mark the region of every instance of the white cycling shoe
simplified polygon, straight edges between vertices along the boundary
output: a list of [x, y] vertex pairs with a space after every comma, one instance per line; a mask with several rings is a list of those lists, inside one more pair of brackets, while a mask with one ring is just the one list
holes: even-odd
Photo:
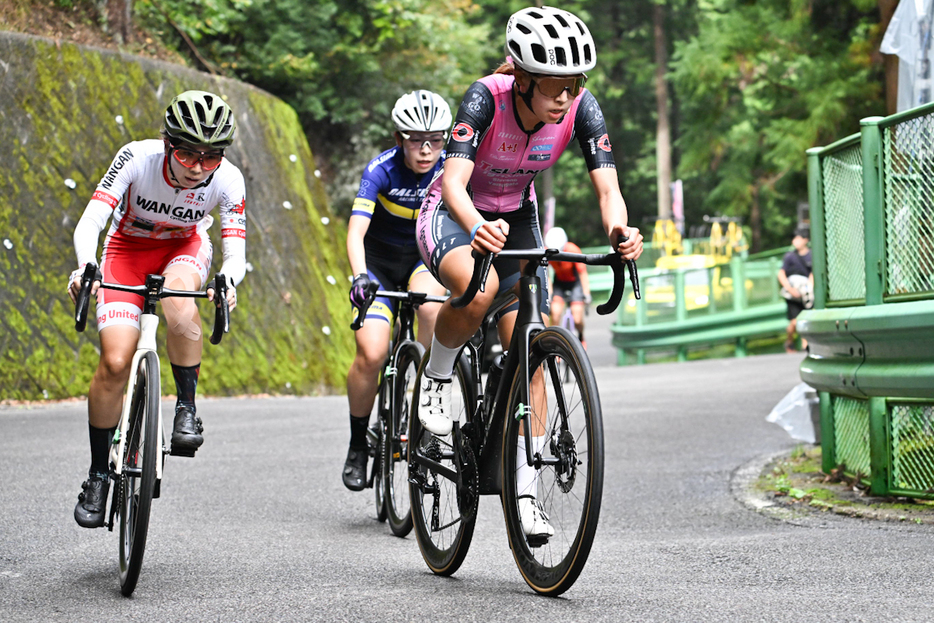
[[531, 496], [520, 496], [518, 499], [519, 516], [523, 532], [527, 537], [547, 538], [553, 536], [555, 532], [548, 520], [547, 516], [535, 498]]
[[435, 435], [444, 436], [451, 433], [453, 426], [450, 414], [451, 406], [452, 379], [434, 379], [423, 373], [421, 383], [418, 410], [419, 421], [424, 428]]

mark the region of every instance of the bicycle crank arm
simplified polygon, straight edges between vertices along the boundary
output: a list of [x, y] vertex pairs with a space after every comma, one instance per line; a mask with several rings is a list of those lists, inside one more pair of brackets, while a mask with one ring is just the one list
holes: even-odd
[[453, 482], [457, 482], [457, 475], [456, 471], [417, 452], [414, 452], [412, 456], [412, 461], [418, 466], [425, 467], [441, 476], [442, 476]]

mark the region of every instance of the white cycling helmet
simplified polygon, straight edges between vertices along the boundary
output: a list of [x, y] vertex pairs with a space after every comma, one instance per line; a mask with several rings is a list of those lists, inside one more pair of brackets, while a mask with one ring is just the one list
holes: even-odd
[[596, 57], [594, 41], [586, 25], [570, 12], [548, 6], [527, 8], [514, 13], [509, 19], [506, 29], [506, 54], [512, 56], [515, 65], [530, 73], [557, 76], [566, 76], [583, 74], [595, 67]]
[[392, 111], [392, 118], [399, 132], [431, 132], [440, 131], [445, 133], [445, 139], [452, 124], [452, 117], [449, 105], [441, 96], [433, 92], [425, 90], [418, 90], [405, 94], [396, 101]]
[[560, 227], [552, 227], [547, 233], [545, 237], [545, 244], [546, 248], [554, 248], [559, 250], [563, 250], [568, 241], [568, 237], [564, 229]]

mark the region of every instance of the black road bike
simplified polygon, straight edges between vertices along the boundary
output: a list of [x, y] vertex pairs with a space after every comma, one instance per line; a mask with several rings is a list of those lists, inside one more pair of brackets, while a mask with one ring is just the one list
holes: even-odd
[[[451, 576], [464, 561], [472, 538], [480, 495], [498, 494], [501, 499], [510, 545], [522, 576], [535, 592], [557, 596], [572, 587], [587, 561], [597, 527], [602, 496], [604, 456], [601, 405], [591, 364], [577, 337], [561, 327], [544, 327], [540, 307], [540, 281], [535, 270], [549, 261], [567, 261], [612, 266], [615, 284], [609, 301], [597, 308], [600, 314], [612, 313], [621, 301], [625, 285], [623, 263], [627, 263], [636, 298], [640, 297], [636, 265], [615, 253], [587, 255], [540, 249], [506, 250], [497, 255], [526, 261], [517, 289], [496, 297], [482, 324], [484, 340], [479, 347], [468, 341], [457, 360], [470, 364], [456, 366], [452, 395], [453, 432], [441, 438], [423, 429], [416, 412], [409, 420], [409, 476], [413, 523], [422, 556], [433, 573]], [[500, 365], [495, 361], [483, 387], [479, 367], [492, 317], [519, 298], [519, 312], [509, 347]], [[526, 536], [520, 518], [520, 499], [531, 496], [554, 531], [553, 535]], [[454, 308], [464, 307], [484, 286], [493, 256], [474, 253], [475, 265], [471, 283], [462, 297], [451, 300]], [[525, 464], [534, 468], [534, 484], [520, 491], [516, 472]], [[418, 390], [428, 357], [424, 358], [418, 373], [414, 405], [419, 406]], [[521, 436], [526, 452], [516, 454]], [[567, 376], [558, 371], [561, 362], [567, 365]]]
[[381, 522], [387, 520], [394, 535], [406, 537], [412, 529], [408, 492], [408, 425], [417, 370], [425, 350], [415, 339], [414, 322], [417, 309], [424, 303], [443, 303], [448, 297], [430, 295], [420, 292], [378, 290], [374, 283], [367, 291], [367, 297], [351, 327], [355, 331], [362, 327], [368, 309], [377, 296], [397, 300], [399, 306], [389, 354], [380, 374], [375, 423], [368, 428], [367, 435], [370, 455], [373, 460], [367, 487], [374, 488], [377, 517]]
[[[152, 499], [159, 497], [165, 456], [171, 451], [166, 448], [161, 403], [160, 363], [156, 350], [156, 336], [159, 320], [155, 307], [159, 300], [169, 297], [207, 298], [206, 291], [187, 291], [164, 288], [165, 277], [161, 275], [147, 275], [145, 285], [129, 286], [113, 283], [101, 283], [101, 288], [138, 294], [144, 297], [144, 305], [140, 319], [140, 334], [131, 367], [131, 375], [111, 450], [110, 478], [115, 483], [106, 527], [113, 532], [115, 516], [119, 516], [120, 547], [119, 556], [121, 592], [126, 596], [131, 595], [137, 585], [147, 540]], [[218, 344], [225, 333], [229, 332], [229, 311], [226, 299], [227, 283], [223, 274], [217, 274], [213, 282], [216, 310], [211, 343]], [[100, 279], [97, 265], [88, 263], [85, 268], [80, 291], [76, 299], [75, 329], [82, 333], [86, 326], [91, 288], [94, 281]], [[192, 452], [178, 453], [193, 456]]]

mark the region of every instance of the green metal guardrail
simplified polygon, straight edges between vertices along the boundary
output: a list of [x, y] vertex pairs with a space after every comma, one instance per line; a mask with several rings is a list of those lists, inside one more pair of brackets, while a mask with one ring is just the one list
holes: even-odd
[[809, 340], [810, 353], [801, 366], [801, 378], [820, 391], [823, 469], [826, 473], [842, 464], [844, 471], [867, 482], [874, 495], [898, 494], [934, 499], [934, 150], [934, 105], [927, 105], [897, 115], [862, 119], [860, 133], [826, 147], [808, 150], [816, 308], [799, 316], [798, 331]]
[[[689, 347], [733, 342], [736, 356], [746, 356], [749, 338], [782, 334], [787, 324], [785, 302], [780, 296], [776, 274], [781, 265], [781, 256], [787, 249], [780, 249], [753, 259], [735, 257], [728, 263], [703, 268], [668, 270], [656, 269], [640, 270], [643, 298], [637, 301], [630, 292], [619, 312], [618, 321], [612, 328], [612, 342], [618, 350], [618, 364], [645, 363], [647, 351], [653, 349], [675, 350], [679, 361], [686, 360]], [[738, 282], [745, 287], [734, 287]]]

